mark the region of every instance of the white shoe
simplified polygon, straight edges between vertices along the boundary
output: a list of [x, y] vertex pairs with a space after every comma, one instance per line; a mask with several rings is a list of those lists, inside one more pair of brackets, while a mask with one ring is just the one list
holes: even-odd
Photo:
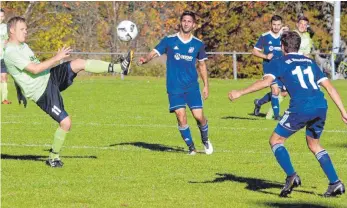
[[203, 144], [205, 151], [206, 154], [209, 155], [213, 153], [213, 147], [210, 141], [208, 139], [207, 142], [203, 142]]

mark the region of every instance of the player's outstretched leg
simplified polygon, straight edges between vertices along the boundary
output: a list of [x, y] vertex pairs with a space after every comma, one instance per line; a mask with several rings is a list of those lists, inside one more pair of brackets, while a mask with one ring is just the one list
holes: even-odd
[[122, 73], [122, 74], [127, 75], [130, 73], [131, 65], [134, 55], [134, 52], [131, 50], [130, 50], [127, 55], [121, 63], [121, 67], [123, 72]]
[[89, 60], [78, 59], [71, 61], [71, 67], [73, 72], [77, 73], [83, 70], [87, 72], [94, 73], [102, 73], [109, 72], [114, 73], [112, 72], [120, 73], [125, 75], [129, 74], [131, 65], [133, 58], [133, 51], [131, 50], [120, 64], [115, 64], [99, 60], [87, 59]]
[[255, 99], [254, 102], [255, 107], [254, 108], [254, 112], [253, 112], [255, 116], [259, 116], [261, 107], [262, 105], [271, 101], [271, 92], [270, 92], [266, 94], [260, 99]]

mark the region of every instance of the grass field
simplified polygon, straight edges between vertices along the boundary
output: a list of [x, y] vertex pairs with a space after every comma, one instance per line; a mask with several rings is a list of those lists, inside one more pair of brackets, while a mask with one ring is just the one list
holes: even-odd
[[[210, 80], [210, 96], [204, 105], [205, 113], [209, 120], [209, 132], [215, 151], [213, 155], [198, 154], [190, 157], [177, 129], [175, 116], [168, 113], [168, 104], [164, 79], [145, 77], [128, 77], [124, 80], [114, 77], [99, 77], [78, 77], [73, 85], [63, 94], [65, 106], [73, 121], [72, 129], [67, 137], [62, 154], [62, 159], [66, 165], [61, 169], [48, 168], [45, 163], [57, 124], [33, 103], [29, 103], [27, 109], [16, 104], [2, 105], [1, 114], [1, 199], [2, 207], [45, 207], [149, 207], [218, 207], [312, 207], [316, 208], [329, 207], [347, 207], [347, 194], [335, 199], [326, 199], [320, 196], [326, 190], [328, 181], [315, 158], [306, 147], [303, 131], [297, 132], [286, 144], [294, 166], [301, 178], [303, 185], [294, 191], [289, 198], [279, 198], [278, 195], [284, 183], [285, 175], [277, 164], [268, 144], [268, 139], [277, 122], [252, 116], [254, 98], [262, 96], [267, 90], [248, 95], [233, 103], [227, 100], [227, 91], [249, 85], [253, 80]], [[340, 119], [340, 113], [328, 97], [330, 106], [325, 131], [322, 137], [322, 143], [329, 153], [341, 179], [347, 183], [347, 129]], [[191, 115], [187, 118], [197, 147], [201, 153], [203, 149], [200, 139], [199, 132]], [[343, 80], [334, 82], [347, 105], [347, 82]], [[16, 101], [12, 84], [9, 89], [11, 101]], [[282, 105], [282, 112], [288, 105], [288, 98]], [[262, 108], [263, 113], [268, 109], [269, 104]]]

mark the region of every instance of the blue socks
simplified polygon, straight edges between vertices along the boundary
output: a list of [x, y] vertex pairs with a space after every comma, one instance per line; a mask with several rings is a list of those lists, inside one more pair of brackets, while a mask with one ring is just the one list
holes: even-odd
[[189, 148], [192, 144], [194, 147], [194, 145], [191, 134], [189, 127], [189, 125], [187, 125], [183, 127], [178, 126], [178, 128], [180, 132], [183, 139]]
[[332, 162], [326, 150], [322, 150], [315, 155], [321, 166], [321, 167], [328, 178], [330, 182], [331, 185], [339, 180], [335, 170], [333, 166]]
[[272, 95], [271, 100], [271, 104], [274, 112], [274, 116], [275, 118], [279, 116], [279, 110], [280, 112], [279, 104], [279, 100], [277, 95]]
[[270, 92], [266, 94], [265, 93], [264, 97], [263, 97], [257, 101], [256, 105], [260, 106], [271, 101], [271, 99], [272, 93]]
[[200, 132], [201, 136], [201, 140], [204, 142], [208, 140], [208, 123], [206, 122], [207, 123], [203, 126], [202, 127], [199, 123], [198, 125]]
[[283, 145], [284, 144], [279, 143], [272, 146], [272, 150], [278, 162], [282, 168], [285, 172], [287, 176], [291, 176], [295, 173], [294, 169], [290, 160], [290, 157], [287, 150], [286, 149]]

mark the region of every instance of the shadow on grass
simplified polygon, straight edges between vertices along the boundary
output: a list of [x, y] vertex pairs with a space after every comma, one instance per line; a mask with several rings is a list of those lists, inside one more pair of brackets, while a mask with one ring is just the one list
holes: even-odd
[[150, 150], [154, 151], [167, 152], [185, 152], [184, 148], [180, 147], [172, 147], [164, 145], [158, 144], [154, 144], [142, 142], [127, 142], [125, 143], [112, 144], [109, 146], [116, 146], [129, 145], [133, 146]]
[[252, 113], [250, 113], [247, 115], [254, 117], [258, 117], [265, 118], [266, 116], [267, 115], [263, 113], [259, 113], [259, 115], [257, 116]]
[[[279, 195], [279, 190], [278, 193], [274, 193], [264, 190], [266, 189], [273, 188], [282, 189], [282, 188], [284, 184], [277, 182], [262, 179], [246, 177], [237, 176], [232, 174], [224, 174], [216, 173], [217, 177], [213, 180], [208, 181], [198, 182], [189, 181], [189, 183], [219, 183], [223, 182], [228, 181], [243, 183], [247, 184], [246, 189], [249, 190], [264, 193], [266, 194]], [[313, 192], [301, 190], [293, 190], [293, 191], [310, 194], [317, 195]]]
[[331, 206], [319, 205], [317, 204], [301, 202], [296, 202], [292, 203], [286, 202], [265, 202], [264, 205], [267, 206], [274, 208], [334, 208]]
[[[48, 156], [49, 155], [17, 155], [1, 154], [1, 160], [24, 160], [39, 161], [43, 161], [47, 160]], [[61, 156], [61, 158], [66, 158], [83, 159], [97, 159], [97, 157], [95, 156]]]
[[261, 120], [257, 118], [244, 117], [232, 116], [223, 116], [225, 117], [221, 117], [221, 119], [228, 119], [243, 120]]

